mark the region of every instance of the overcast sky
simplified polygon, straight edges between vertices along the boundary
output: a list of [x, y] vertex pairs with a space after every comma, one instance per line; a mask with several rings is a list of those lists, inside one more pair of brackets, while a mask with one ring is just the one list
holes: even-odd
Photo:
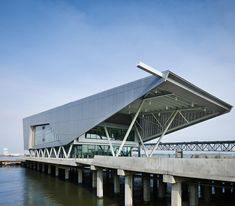
[[[235, 106], [235, 5], [234, 1], [199, 0], [195, 1], [169, 1], [165, 0], [159, 1], [65, 1], [28, 0], [1, 0], [0, 5], [0, 154], [3, 147], [8, 147], [10, 152], [23, 152], [22, 119], [25, 117], [131, 81], [147, 76], [147, 73], [136, 68], [136, 65], [140, 60], [162, 71], [168, 69], [179, 75], [216, 96]], [[172, 134], [165, 137], [164, 141], [220, 140], [235, 140], [235, 111], [230, 113]]]

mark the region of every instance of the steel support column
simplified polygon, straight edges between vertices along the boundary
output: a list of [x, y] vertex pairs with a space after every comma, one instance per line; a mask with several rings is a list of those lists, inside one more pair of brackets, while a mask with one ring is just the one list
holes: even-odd
[[115, 156], [114, 150], [112, 145], [110, 137], [106, 126], [105, 124], [104, 128], [106, 135], [108, 139], [109, 144], [112, 155], [113, 156]]
[[117, 156], [119, 156], [124, 145], [127, 139], [128, 135], [129, 135], [134, 124], [143, 106], [145, 100], [142, 100], [142, 101], [133, 119], [132, 120], [132, 121], [126, 133], [122, 142], [116, 155]]
[[169, 122], [163, 132], [161, 136], [158, 140], [151, 152], [149, 156], [150, 157], [152, 157], [153, 154], [157, 148], [161, 140], [165, 134], [168, 130], [176, 116], [178, 112], [179, 111], [175, 111], [172, 116]]

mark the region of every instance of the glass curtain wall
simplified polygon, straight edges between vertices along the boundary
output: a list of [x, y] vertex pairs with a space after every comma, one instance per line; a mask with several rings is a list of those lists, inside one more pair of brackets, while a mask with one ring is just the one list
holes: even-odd
[[[112, 154], [110, 150], [110, 146], [108, 145], [102, 145], [102, 142], [97, 140], [107, 140], [107, 139], [104, 128], [100, 126], [97, 126], [86, 133], [85, 136], [86, 139], [94, 139], [98, 141], [93, 145], [89, 144], [83, 144], [74, 146], [73, 151], [73, 156], [77, 158], [91, 158], [95, 156], [96, 155], [100, 155], [111, 156]], [[119, 128], [115, 128], [107, 127], [111, 140], [117, 140], [122, 141], [127, 131], [127, 129]], [[132, 147], [130, 147], [124, 146], [120, 155], [123, 156], [131, 156], [131, 153]], [[134, 131], [131, 131], [127, 139], [127, 141], [134, 141], [135, 139], [135, 135]], [[113, 146], [114, 151], [117, 152], [119, 148], [118, 146]]]

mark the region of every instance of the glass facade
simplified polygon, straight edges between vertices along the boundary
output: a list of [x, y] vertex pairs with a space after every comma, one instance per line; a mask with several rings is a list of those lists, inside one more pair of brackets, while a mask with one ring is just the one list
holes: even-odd
[[[96, 155], [112, 156], [108, 142], [108, 138], [106, 136], [105, 131], [103, 126], [98, 126], [85, 133], [82, 137], [81, 144], [78, 138], [78, 144], [74, 144], [70, 153], [70, 157], [75, 158], [92, 158]], [[45, 143], [49, 143], [57, 140], [56, 136], [53, 129], [48, 123], [44, 125], [40, 125], [32, 127], [33, 133], [33, 145], [40, 145]], [[107, 127], [111, 140], [114, 142], [113, 147], [115, 154], [117, 152], [121, 143], [127, 131], [127, 129]], [[130, 141], [134, 141], [135, 137], [134, 131], [131, 131], [127, 139], [129, 141], [129, 144], [124, 146], [119, 156], [131, 156], [132, 149], [134, 144], [130, 142]], [[67, 153], [69, 150], [69, 145], [63, 147]], [[63, 158], [63, 152], [60, 152], [60, 158]], [[57, 147], [57, 153], [59, 147]]]
[[106, 134], [105, 136], [105, 131], [103, 127], [98, 127], [100, 126], [96, 127], [92, 129], [85, 134], [85, 138], [88, 139], [107, 139]]
[[56, 140], [56, 138], [52, 129], [50, 126], [51, 125], [42, 125], [38, 126], [35, 126], [34, 129], [34, 145], [39, 145], [45, 143], [52, 142]]
[[[71, 155], [75, 158], [92, 158], [96, 155], [112, 156], [112, 154], [109, 148], [110, 148], [109, 146], [105, 145], [93, 145], [83, 144], [81, 145], [75, 145], [73, 148], [73, 155]], [[120, 155], [121, 156], [131, 156], [132, 147], [123, 147], [122, 151]], [[114, 151], [117, 152], [118, 148], [119, 147], [114, 147]]]
[[[124, 137], [127, 131], [127, 129], [119, 128], [109, 128], [111, 127], [107, 128], [111, 139], [116, 140], [123, 140]], [[135, 139], [135, 135], [134, 131], [131, 131], [127, 139], [127, 141], [134, 141]]]
[[[107, 139], [104, 128], [100, 126], [97, 126], [86, 133], [85, 136], [88, 139]], [[108, 132], [111, 139], [114, 140], [123, 140], [124, 137], [127, 131], [127, 129], [119, 128], [115, 128], [107, 127]], [[131, 131], [127, 139], [127, 141], [134, 141], [135, 139], [135, 135], [134, 131]]]
[[[85, 133], [85, 139], [96, 140], [98, 141], [96, 141], [88, 144], [84, 143], [83, 144], [74, 146], [73, 151], [73, 156], [77, 158], [91, 158], [95, 156], [96, 155], [100, 155], [111, 156], [112, 154], [110, 150], [110, 146], [103, 143], [102, 140], [107, 140], [107, 138], [105, 132], [104, 127], [100, 126], [98, 126]], [[127, 129], [119, 128], [107, 127], [111, 140], [117, 140], [122, 141], [127, 131]], [[128, 146], [124, 146], [120, 155], [123, 156], [131, 156], [132, 147]], [[134, 131], [131, 131], [127, 139], [127, 141], [134, 141], [135, 139], [135, 135]], [[120, 146], [113, 146], [115, 153], [118, 151], [119, 147]]]

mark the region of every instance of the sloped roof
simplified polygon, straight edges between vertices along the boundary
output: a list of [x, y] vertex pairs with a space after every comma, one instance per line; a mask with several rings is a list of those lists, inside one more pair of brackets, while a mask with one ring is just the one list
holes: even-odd
[[57, 135], [58, 140], [53, 142], [40, 145], [40, 147], [45, 147], [58, 146], [67, 144], [76, 138], [80, 136], [108, 118], [135, 100], [139, 98], [164, 81], [163, 79], [154, 76], [150, 76], [115, 88], [81, 99], [47, 111], [28, 117], [23, 119], [24, 145], [25, 149], [28, 149], [29, 145], [29, 130], [30, 126], [40, 125], [49, 123]]
[[[156, 76], [151, 76], [114, 88], [62, 106], [28, 117], [23, 119], [24, 131], [24, 145], [25, 149], [29, 149], [29, 139], [30, 127], [33, 126], [45, 124], [50, 124], [54, 131], [57, 137], [56, 141], [35, 146], [34, 148], [58, 146], [67, 144], [99, 124], [103, 122], [118, 112], [128, 115], [132, 115], [132, 112], [135, 112], [141, 98], [145, 98], [152, 102], [151, 106], [145, 105], [142, 111], [144, 113], [148, 113], [151, 108], [157, 112], [162, 112], [169, 113], [170, 109], [181, 109], [210, 108], [205, 114], [195, 114], [198, 118], [194, 120], [189, 124], [182, 123], [182, 118], [179, 125], [175, 124], [170, 128], [169, 133], [191, 125], [222, 114], [230, 111], [232, 106], [219, 99], [169, 71], [164, 71], [164, 79]], [[145, 141], [161, 136], [159, 130], [154, 129], [160, 134], [149, 136], [146, 133]], [[172, 95], [166, 98], [165, 99], [164, 95]], [[185, 111], [185, 115], [191, 116]], [[170, 116], [167, 114], [163, 114], [167, 117]], [[172, 99], [178, 100], [173, 102]]]

